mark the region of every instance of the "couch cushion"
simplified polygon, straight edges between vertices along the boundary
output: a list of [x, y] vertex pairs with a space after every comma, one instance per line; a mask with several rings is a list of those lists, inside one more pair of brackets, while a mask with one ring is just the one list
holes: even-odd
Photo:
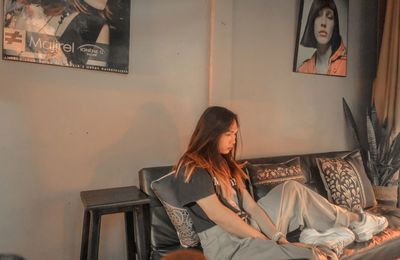
[[363, 208], [372, 207], [376, 205], [375, 199], [371, 184], [366, 175], [362, 161], [361, 156], [359, 151], [355, 151], [344, 155], [336, 157], [320, 157], [316, 158], [322, 180], [327, 191], [329, 201], [335, 204], [351, 210], [355, 208], [361, 207]]
[[289, 180], [294, 180], [299, 182], [305, 185], [305, 178], [300, 163], [300, 157], [294, 157], [284, 162], [278, 163], [255, 164], [249, 163], [246, 164], [251, 183], [253, 187], [254, 196], [255, 200], [257, 200], [264, 196], [273, 188], [279, 184]]
[[178, 237], [180, 242], [183, 247], [193, 247], [198, 245], [200, 241], [198, 236], [194, 229], [192, 220], [187, 209], [180, 207], [175, 192], [176, 188], [172, 179], [175, 178], [175, 170], [150, 183], [151, 187], [156, 195], [164, 206], [169, 217], [176, 230]]

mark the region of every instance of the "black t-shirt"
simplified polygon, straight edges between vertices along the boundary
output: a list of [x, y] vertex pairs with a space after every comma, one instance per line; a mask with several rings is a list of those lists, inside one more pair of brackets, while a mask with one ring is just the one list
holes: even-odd
[[216, 225], [214, 222], [209, 219], [205, 213], [201, 208], [196, 202], [198, 200], [209, 196], [216, 193], [211, 176], [206, 169], [198, 167], [194, 169], [193, 173], [189, 181], [185, 183], [185, 177], [184, 175], [185, 167], [182, 167], [176, 179], [177, 194], [177, 198], [181, 207], [185, 207], [188, 211], [193, 222], [194, 227], [197, 233], [201, 232], [212, 227]]

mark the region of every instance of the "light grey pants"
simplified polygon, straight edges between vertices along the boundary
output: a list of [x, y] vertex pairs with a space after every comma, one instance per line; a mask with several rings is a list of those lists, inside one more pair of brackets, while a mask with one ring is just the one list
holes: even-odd
[[[299, 183], [294, 181], [288, 181], [277, 186], [273, 189], [264, 197], [259, 200], [258, 204], [263, 208], [280, 231], [285, 234], [298, 228], [309, 227], [322, 231], [334, 226], [348, 226], [350, 221], [347, 211], [330, 203], [323, 197]], [[239, 259], [259, 260], [264, 259], [326, 259], [324, 255], [319, 251], [313, 248], [300, 246], [293, 244], [289, 244], [279, 245], [275, 242], [266, 240], [259, 238], [241, 238], [228, 232], [217, 225], [198, 234], [200, 239], [204, 254], [208, 260]]]

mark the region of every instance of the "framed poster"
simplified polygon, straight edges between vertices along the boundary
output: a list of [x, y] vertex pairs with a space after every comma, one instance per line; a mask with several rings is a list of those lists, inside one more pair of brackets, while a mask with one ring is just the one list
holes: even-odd
[[293, 72], [339, 76], [347, 76], [347, 42], [348, 20], [348, 14], [349, 0], [301, 0], [300, 5], [299, 12], [297, 36]]
[[130, 16], [130, 0], [4, 0], [3, 54], [3, 60], [11, 60], [96, 70], [123, 73], [128, 73], [129, 62]]

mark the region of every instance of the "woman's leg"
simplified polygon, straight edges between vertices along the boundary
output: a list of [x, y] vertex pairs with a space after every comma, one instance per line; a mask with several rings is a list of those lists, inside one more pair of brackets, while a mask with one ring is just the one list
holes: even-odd
[[315, 260], [326, 259], [326, 257], [319, 249], [311, 247], [299, 246], [292, 244], [288, 244], [280, 245], [273, 241], [259, 238], [241, 238], [226, 231], [217, 225], [207, 230], [203, 231], [198, 234], [200, 239], [204, 254], [208, 260], [235, 260], [250, 259], [254, 260], [277, 259], [310, 259]]
[[320, 231], [323, 231], [335, 226], [341, 226], [348, 227], [350, 223], [357, 215], [346, 210], [338, 206], [332, 204], [326, 199], [317, 193], [311, 190], [305, 186], [295, 181], [288, 181], [272, 189], [267, 195], [259, 200], [258, 204], [264, 209], [280, 231], [285, 233], [293, 231], [300, 227], [306, 227], [313, 228]]

